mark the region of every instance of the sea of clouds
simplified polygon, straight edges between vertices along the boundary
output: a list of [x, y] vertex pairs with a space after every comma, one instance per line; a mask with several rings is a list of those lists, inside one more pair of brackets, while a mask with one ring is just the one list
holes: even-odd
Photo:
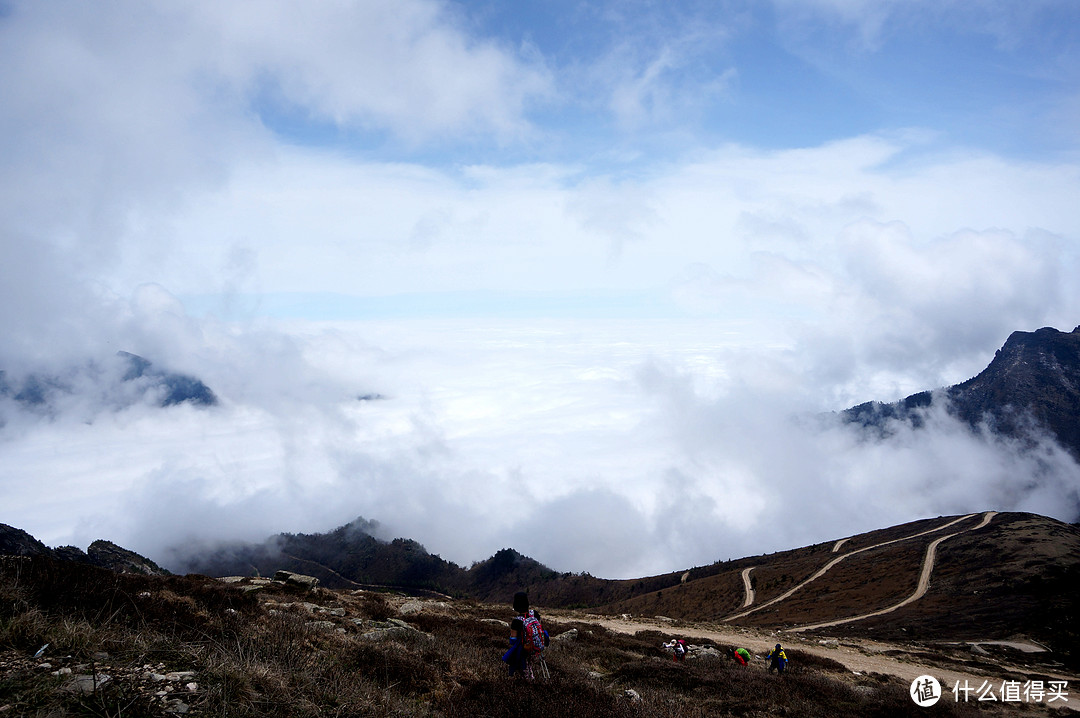
[[[4, 486], [4, 518], [54, 546], [106, 538], [167, 564], [189, 547], [225, 540], [259, 541], [275, 533], [326, 531], [360, 516], [379, 522], [381, 538], [407, 537], [464, 566], [510, 546], [557, 569], [611, 577], [639, 576], [828, 540], [917, 518], [990, 509], [1031, 511], [1073, 521], [1079, 501], [1080, 467], [1048, 438], [1035, 449], [968, 429], [935, 407], [921, 432], [900, 425], [885, 438], [842, 424], [829, 409], [837, 387], [812, 388], [813, 370], [800, 350], [719, 320], [534, 319], [271, 322], [241, 330], [215, 320], [193, 320], [159, 288], [143, 288], [143, 311], [154, 311], [172, 352], [153, 358], [205, 380], [221, 401], [216, 407], [107, 403], [108, 387], [61, 397], [62, 410], [50, 413], [3, 401], [0, 435], [0, 486]], [[869, 391], [863, 380], [846, 392]]]

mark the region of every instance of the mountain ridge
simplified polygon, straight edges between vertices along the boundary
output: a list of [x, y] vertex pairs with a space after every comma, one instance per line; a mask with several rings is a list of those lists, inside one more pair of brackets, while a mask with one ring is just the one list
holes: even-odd
[[1046, 430], [1076, 460], [1080, 461], [1080, 325], [1070, 332], [1063, 332], [1051, 327], [1044, 327], [1032, 332], [1016, 331], [1011, 334], [985, 369], [970, 379], [948, 387], [918, 392], [892, 403], [868, 401], [839, 412], [845, 421], [887, 433], [889, 421], [903, 422], [916, 428], [923, 428], [921, 411], [938, 402], [944, 402], [947, 412], [974, 428], [984, 422], [993, 434], [1029, 440], [1040, 430]]

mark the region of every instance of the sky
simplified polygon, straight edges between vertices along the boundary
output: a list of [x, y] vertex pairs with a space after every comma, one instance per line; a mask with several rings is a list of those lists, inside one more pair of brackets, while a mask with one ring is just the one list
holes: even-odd
[[[38, 375], [63, 385], [43, 408], [0, 397], [0, 519], [54, 546], [108, 539], [165, 563], [194, 547], [279, 533], [326, 531], [361, 516], [465, 566], [510, 546], [559, 570], [630, 578], [823, 541], [918, 518], [987, 509], [1032, 511], [1071, 521], [1080, 502], [1080, 467], [1046, 436], [1033, 449], [959, 426], [936, 406], [925, 430], [870, 441], [837, 422], [833, 413], [866, 400], [888, 401], [974, 377], [1013, 331], [1080, 326], [1080, 4], [1067, 0], [861, 0], [456, 2], [428, 0], [290, 2], [0, 0], [0, 369], [10, 387]], [[107, 365], [119, 350], [207, 382], [220, 405], [159, 407], [126, 389]]]

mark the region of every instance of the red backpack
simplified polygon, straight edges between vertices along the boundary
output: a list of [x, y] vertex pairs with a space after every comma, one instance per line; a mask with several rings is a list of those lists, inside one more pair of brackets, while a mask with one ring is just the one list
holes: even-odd
[[531, 609], [524, 618], [524, 638], [523, 642], [525, 650], [530, 653], [539, 653], [543, 651], [545, 647], [545, 632], [539, 620]]

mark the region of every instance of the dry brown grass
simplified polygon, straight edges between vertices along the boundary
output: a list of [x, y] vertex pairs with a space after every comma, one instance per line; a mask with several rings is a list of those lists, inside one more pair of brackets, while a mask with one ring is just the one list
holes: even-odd
[[[462, 602], [448, 609], [404, 616], [417, 631], [373, 641], [362, 635], [373, 623], [396, 615], [400, 599], [367, 593], [320, 591], [299, 595], [274, 587], [257, 596], [203, 577], [136, 578], [79, 569], [67, 580], [63, 566], [35, 559], [15, 567], [0, 561], [0, 707], [10, 706], [10, 715], [42, 717], [81, 716], [123, 717], [160, 716], [181, 697], [194, 715], [236, 717], [458, 716], [523, 717], [633, 716], [642, 718], [728, 715], [869, 716], [976, 715], [975, 708], [944, 704], [930, 712], [915, 707], [898, 681], [869, 679], [859, 686], [833, 662], [792, 651], [790, 671], [782, 677], [767, 674], [760, 666], [740, 668], [729, 661], [706, 657], [675, 665], [659, 647], [668, 637], [655, 631], [625, 636], [585, 622], [547, 622], [553, 636], [576, 627], [578, 639], [558, 643], [547, 652], [552, 680], [532, 683], [509, 678], [499, 658], [506, 646], [507, 627], [483, 620], [508, 617], [509, 608]], [[44, 657], [79, 670], [102, 670], [115, 678], [85, 696], [62, 690], [66, 678], [36, 667], [30, 655], [45, 642], [53, 645]], [[162, 684], [149, 681], [146, 666], [157, 672], [194, 671], [195, 691], [179, 686], [165, 701], [155, 695]], [[310, 611], [300, 601], [343, 609], [345, 616]]]

